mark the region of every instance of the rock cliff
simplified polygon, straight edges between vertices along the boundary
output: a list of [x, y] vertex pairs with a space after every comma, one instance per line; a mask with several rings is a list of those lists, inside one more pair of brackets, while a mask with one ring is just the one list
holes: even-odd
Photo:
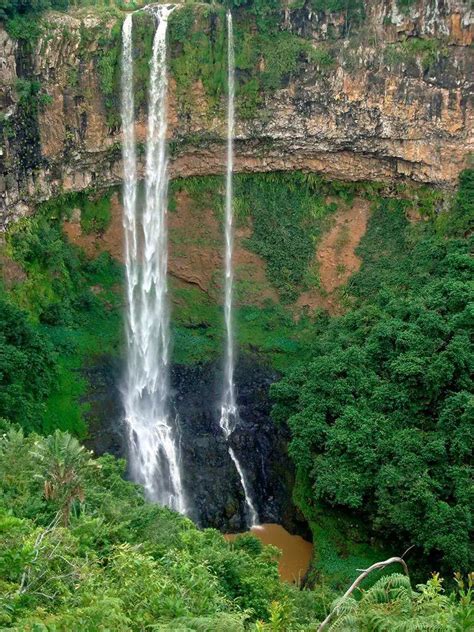
[[[305, 38], [315, 50], [325, 45], [335, 59], [326, 67], [315, 58], [305, 60], [272, 91], [262, 94], [258, 109], [251, 118], [241, 118], [237, 124], [236, 169], [245, 172], [299, 169], [320, 172], [333, 179], [393, 181], [405, 179], [453, 188], [474, 147], [473, 130], [473, 13], [464, 0], [416, 0], [406, 12], [401, 12], [395, 0], [369, 1], [363, 22], [351, 27], [342, 13], [328, 14], [312, 10], [308, 4], [281, 15], [281, 28]], [[42, 33], [31, 50], [13, 39], [0, 27], [0, 99], [3, 142], [0, 157], [0, 224], [4, 226], [14, 219], [31, 212], [36, 202], [70, 191], [107, 187], [121, 182], [120, 126], [108, 114], [104, 88], [103, 50], [110, 32], [119, 32], [121, 18], [114, 14], [106, 16], [83, 10], [66, 14], [52, 13], [44, 17]], [[224, 142], [225, 126], [224, 107], [210, 109], [201, 81], [193, 81], [193, 108], [181, 108], [175, 82], [171, 76], [169, 102], [172, 176], [183, 176], [222, 173], [225, 160]], [[143, 140], [146, 128], [143, 107], [137, 113], [137, 137]], [[118, 73], [119, 54], [108, 58], [112, 73]], [[27, 100], [20, 92], [25, 83], [34, 96]], [[264, 56], [257, 63], [265, 68]]]

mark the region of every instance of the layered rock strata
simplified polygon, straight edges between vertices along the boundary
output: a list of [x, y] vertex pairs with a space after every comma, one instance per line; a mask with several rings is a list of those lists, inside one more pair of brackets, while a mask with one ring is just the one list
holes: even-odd
[[[305, 37], [316, 47], [331, 39], [338, 50], [336, 63], [327, 71], [309, 62], [294, 76], [288, 77], [281, 88], [266, 96], [254, 119], [237, 121], [236, 170], [246, 172], [299, 169], [323, 173], [332, 179], [393, 181], [404, 179], [453, 188], [474, 147], [473, 130], [473, 15], [468, 3], [461, 0], [417, 0], [406, 14], [400, 11], [395, 0], [368, 1], [364, 23], [351, 31], [343, 14], [316, 13], [307, 7], [283, 14], [281, 27]], [[119, 128], [108, 119], [96, 63], [104, 35], [102, 22], [92, 11], [73, 14], [48, 14], [46, 30], [29, 54], [0, 27], [0, 99], [3, 140], [0, 158], [0, 223], [3, 227], [13, 220], [32, 211], [35, 203], [63, 193], [120, 184], [122, 174]], [[172, 177], [222, 173], [225, 165], [225, 113], [210, 116], [201, 84], [195, 83], [192, 112], [180, 112], [175, 86], [171, 80], [169, 133], [173, 141]], [[414, 38], [433, 39], [428, 65], [419, 57], [389, 55], [392, 46]], [[38, 83], [42, 94], [35, 115], [29, 116], [18, 94], [18, 80]], [[145, 138], [145, 118], [142, 112], [137, 121], [137, 138]]]

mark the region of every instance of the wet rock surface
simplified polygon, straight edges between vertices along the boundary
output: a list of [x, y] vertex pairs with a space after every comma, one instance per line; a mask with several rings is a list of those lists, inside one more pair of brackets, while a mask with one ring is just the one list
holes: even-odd
[[[220, 363], [187, 366], [173, 365], [171, 375], [173, 405], [179, 429], [183, 484], [186, 491], [190, 517], [201, 527], [214, 527], [226, 532], [244, 531], [249, 525], [244, 495], [238, 473], [228, 453], [228, 446], [232, 447], [243, 469], [262, 523], [278, 522], [291, 532], [308, 536], [307, 527], [291, 501], [293, 481], [293, 466], [287, 454], [288, 433], [286, 429], [275, 426], [270, 417], [269, 387], [279, 376], [260, 362], [258, 357], [242, 355], [237, 365], [235, 374], [239, 406], [239, 419], [234, 432], [227, 444], [219, 424], [220, 409], [219, 403], [222, 374]], [[110, 453], [122, 457], [126, 456], [127, 445], [120, 394], [121, 364], [115, 359], [104, 357], [85, 372], [91, 386], [87, 396], [90, 437], [86, 444], [97, 454]]]

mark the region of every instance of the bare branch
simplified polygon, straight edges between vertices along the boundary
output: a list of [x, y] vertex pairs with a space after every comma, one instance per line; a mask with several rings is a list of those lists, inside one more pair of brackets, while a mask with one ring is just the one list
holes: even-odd
[[[386, 560], [376, 563], [361, 572], [361, 573], [352, 584], [340, 600], [338, 605], [330, 612], [326, 618], [320, 625], [317, 632], [320, 632], [325, 629], [332, 619], [338, 612], [341, 604], [361, 583], [372, 571], [384, 568], [389, 565], [396, 563], [401, 564], [406, 575], [409, 576], [408, 569], [403, 557], [391, 557]], [[408, 552], [407, 550], [404, 555]]]
[[29, 578], [29, 574], [32, 566], [37, 560], [39, 555], [40, 549], [43, 539], [57, 527], [60, 517], [60, 513], [58, 512], [53, 520], [44, 531], [40, 532], [35, 541], [34, 547], [33, 548], [34, 552], [34, 556], [25, 569], [22, 575], [20, 585], [18, 590], [18, 594], [23, 594], [27, 589], [26, 585]]
[[408, 552], [415, 547], [415, 545], [411, 545], [402, 555], [402, 556], [400, 557], [404, 559]]

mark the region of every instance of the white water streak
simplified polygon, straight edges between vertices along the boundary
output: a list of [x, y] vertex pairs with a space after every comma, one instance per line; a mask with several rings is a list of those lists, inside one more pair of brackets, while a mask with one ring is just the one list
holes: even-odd
[[246, 478], [239, 461], [231, 447], [229, 447], [228, 450], [231, 458], [235, 466], [240, 478], [241, 484], [243, 489], [248, 510], [250, 518], [250, 527], [258, 526], [259, 520], [258, 513], [252, 500], [251, 494], [247, 484]]
[[227, 15], [228, 35], [228, 101], [227, 124], [227, 158], [225, 204], [225, 296], [224, 309], [226, 336], [224, 375], [224, 388], [222, 405], [221, 424], [227, 440], [234, 429], [237, 410], [235, 393], [234, 376], [234, 341], [232, 316], [233, 304], [233, 162], [233, 143], [235, 123], [234, 99], [235, 93], [234, 68], [234, 49], [232, 23], [232, 18], [229, 11]]
[[126, 17], [123, 28], [122, 85], [122, 116], [124, 135], [123, 149], [124, 171], [124, 217], [127, 289], [127, 336], [128, 350], [124, 397], [125, 416], [129, 431], [131, 472], [134, 480], [144, 485], [146, 494], [150, 499], [184, 513], [186, 509], [179, 465], [179, 453], [175, 429], [169, 408], [169, 314], [167, 296], [167, 228], [166, 224], [168, 177], [166, 148], [167, 114], [166, 102], [167, 92], [166, 38], [168, 18], [173, 6], [158, 5], [152, 8], [157, 20], [150, 71], [150, 79], [146, 157], [145, 204], [142, 215], [138, 211], [136, 161], [134, 129], [132, 34], [132, 15]]
[[[234, 368], [235, 364], [234, 353], [233, 311], [233, 166], [234, 157], [233, 146], [235, 127], [235, 67], [232, 16], [229, 10], [227, 14], [228, 48], [228, 100], [227, 123], [227, 159], [225, 205], [225, 298], [224, 309], [226, 336], [223, 393], [221, 409], [220, 425], [227, 441], [234, 430], [238, 416], [238, 410], [236, 400], [234, 378]], [[248, 484], [243, 470], [233, 449], [229, 446], [229, 455], [234, 463], [240, 478], [252, 526], [258, 523], [258, 515], [252, 500]]]

